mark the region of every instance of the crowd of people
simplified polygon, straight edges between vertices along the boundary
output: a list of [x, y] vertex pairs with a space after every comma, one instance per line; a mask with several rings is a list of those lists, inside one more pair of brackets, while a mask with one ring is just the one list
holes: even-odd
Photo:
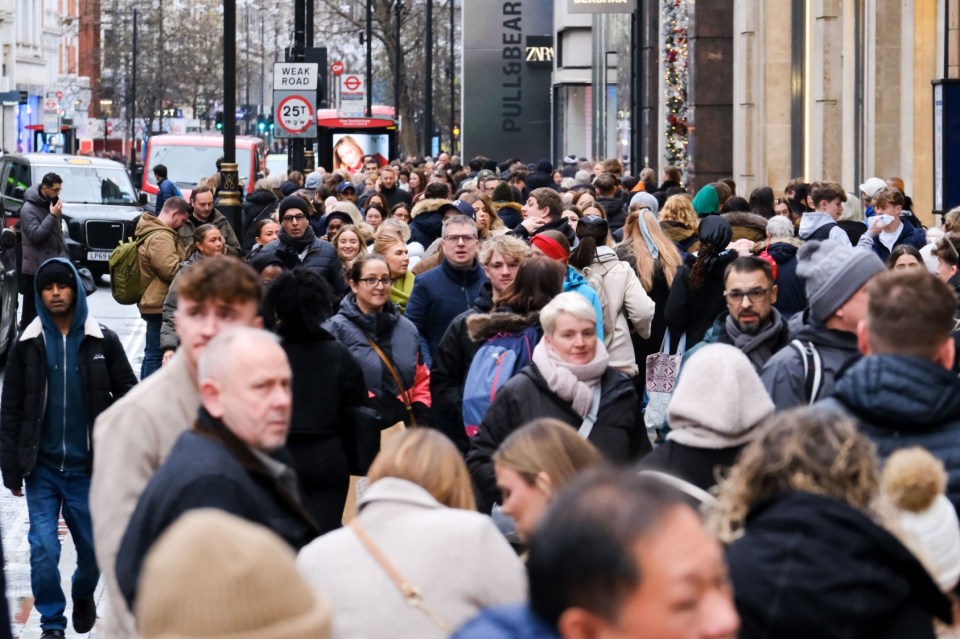
[[[925, 229], [899, 179], [870, 178], [852, 194], [836, 183], [791, 181], [782, 194], [763, 186], [742, 197], [732, 179], [688, 189], [676, 167], [626, 176], [620, 161], [468, 162], [442, 154], [435, 160], [366, 158], [341, 169], [263, 177], [244, 201], [241, 228], [234, 229], [217, 209], [217, 183], [202, 183], [185, 198], [172, 191], [136, 227], [146, 345], [138, 380], [115, 334], [89, 314], [81, 274], [57, 250], [59, 175], [46, 175], [23, 214], [27, 292], [36, 307], [9, 355], [0, 405], [0, 469], [5, 487], [28, 501], [33, 591], [45, 639], [63, 638], [68, 604], [59, 584], [57, 521], [61, 511], [78, 549], [71, 595], [73, 628], [107, 637], [425, 637], [490, 638], [955, 637], [960, 567], [960, 208]], [[92, 593], [102, 575], [109, 601], [98, 609]]]

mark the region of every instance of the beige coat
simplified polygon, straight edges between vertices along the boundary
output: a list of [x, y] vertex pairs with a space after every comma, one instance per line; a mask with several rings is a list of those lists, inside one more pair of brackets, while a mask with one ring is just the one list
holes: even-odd
[[611, 248], [598, 247], [599, 257], [582, 271], [590, 283], [598, 292], [603, 310], [604, 341], [610, 357], [609, 365], [631, 377], [636, 376], [639, 371], [630, 334], [630, 325], [643, 338], [649, 338], [655, 309], [655, 305], [644, 289], [635, 271], [625, 262], [619, 261]]
[[193, 425], [200, 405], [199, 395], [185, 356], [181, 353], [99, 416], [94, 425], [94, 464], [89, 498], [97, 560], [106, 584], [110, 610], [98, 626], [98, 635], [110, 639], [130, 639], [136, 637], [134, 621], [118, 589], [115, 568], [116, 557], [122, 537], [139, 498], [151, 477], [165, 460], [179, 435]]
[[142, 314], [160, 314], [165, 296], [173, 279], [179, 270], [185, 254], [177, 235], [177, 231], [160, 221], [156, 216], [146, 212], [141, 215], [135, 234], [138, 238], [152, 231], [160, 231], [153, 234], [140, 245], [139, 252], [141, 283], [145, 284], [145, 290], [138, 307]]
[[[371, 485], [360, 501], [358, 518], [365, 531], [404, 579], [421, 589], [425, 604], [455, 630], [485, 607], [522, 603], [526, 601], [526, 579], [524, 566], [489, 517], [475, 512], [443, 507], [421, 487], [405, 480], [384, 478]], [[407, 604], [392, 581], [359, 541], [353, 530], [348, 527], [324, 535], [301, 550], [297, 562], [298, 568], [314, 589], [328, 596], [334, 610], [332, 639], [380, 638], [403, 639], [440, 639], [448, 636], [421, 611]]]

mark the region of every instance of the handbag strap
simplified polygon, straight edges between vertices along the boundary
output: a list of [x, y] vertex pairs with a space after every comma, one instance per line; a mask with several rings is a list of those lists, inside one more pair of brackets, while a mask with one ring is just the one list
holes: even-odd
[[577, 433], [585, 440], [589, 438], [595, 423], [598, 413], [601, 394], [601, 383], [598, 381], [593, 390], [593, 397], [590, 410], [585, 417]]
[[[672, 354], [671, 351], [671, 337], [669, 327], [665, 331], [663, 340], [660, 351], [668, 355]], [[681, 356], [684, 355], [686, 348], [686, 331], [681, 335], [676, 354]]]
[[448, 623], [428, 606], [424, 600], [421, 590], [403, 578], [394, 566], [369, 536], [360, 524], [356, 517], [350, 523], [351, 528], [361, 543], [398, 589], [406, 603], [420, 610], [438, 627], [446, 634], [450, 634], [453, 630]]
[[404, 385], [400, 376], [396, 369], [390, 360], [378, 345], [372, 338], [358, 323], [354, 323], [367, 340], [369, 344], [387, 369], [400, 391], [400, 396], [411, 421], [411, 427], [417, 427], [417, 424], [413, 409], [409, 391]]

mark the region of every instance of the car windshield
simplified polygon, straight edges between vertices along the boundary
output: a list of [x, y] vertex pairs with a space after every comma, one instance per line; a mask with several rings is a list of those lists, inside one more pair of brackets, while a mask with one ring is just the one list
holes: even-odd
[[[137, 205], [137, 197], [126, 170], [118, 167], [99, 167], [87, 165], [57, 167], [56, 172], [63, 180], [60, 196], [65, 202], [72, 203], [115, 205]], [[36, 166], [33, 170], [33, 181], [38, 184], [44, 175], [50, 171], [49, 167]]]
[[[180, 186], [190, 188], [195, 186], [202, 180], [216, 173], [216, 161], [223, 156], [222, 146], [187, 145], [164, 145], [155, 143], [151, 145], [148, 166], [152, 168], [158, 164], [166, 165], [168, 172], [168, 179]], [[250, 155], [249, 151], [237, 148], [238, 171], [241, 181], [245, 181], [250, 175]], [[147, 175], [149, 184], [156, 184], [156, 180], [151, 169]]]

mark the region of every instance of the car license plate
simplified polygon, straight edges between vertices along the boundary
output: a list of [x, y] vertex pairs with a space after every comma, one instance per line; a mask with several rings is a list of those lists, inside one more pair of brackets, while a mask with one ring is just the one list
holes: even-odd
[[110, 252], [108, 251], [87, 251], [87, 259], [91, 261], [109, 261]]

